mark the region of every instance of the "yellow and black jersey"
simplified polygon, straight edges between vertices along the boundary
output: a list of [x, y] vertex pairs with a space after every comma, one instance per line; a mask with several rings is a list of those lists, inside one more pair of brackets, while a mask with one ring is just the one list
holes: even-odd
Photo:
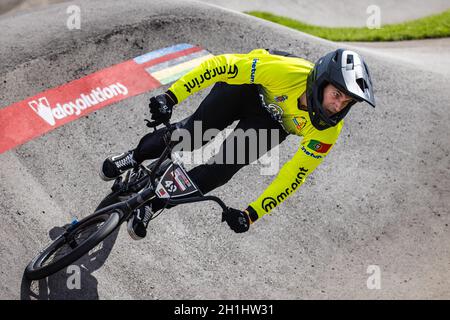
[[257, 213], [259, 217], [269, 212], [297, 190], [297, 189], [322, 161], [336, 141], [343, 125], [343, 120], [335, 126], [324, 130], [318, 130], [312, 125], [308, 112], [298, 109], [298, 99], [306, 90], [307, 76], [315, 65], [305, 59], [271, 54], [266, 49], [256, 49], [247, 54], [226, 54], [215, 56], [203, 62], [173, 84], [169, 89], [176, 97], [179, 103], [190, 95], [217, 82], [224, 82], [230, 84], [254, 84], [258, 85], [263, 105], [288, 133], [303, 137], [299, 145], [298, 150], [291, 160], [284, 164], [275, 178], [262, 194], [254, 201], [250, 205]]

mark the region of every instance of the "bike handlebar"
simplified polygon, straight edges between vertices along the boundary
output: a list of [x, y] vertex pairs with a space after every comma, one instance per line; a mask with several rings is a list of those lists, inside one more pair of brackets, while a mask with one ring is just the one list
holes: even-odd
[[156, 130], [156, 127], [160, 125], [160, 124], [164, 124], [168, 129], [170, 126], [170, 122], [168, 121], [151, 121], [147, 119], [144, 119], [145, 123], [146, 121], [146, 126], [152, 128]]
[[[204, 196], [202, 193], [202, 196], [195, 196], [186, 198], [176, 199], [171, 198], [167, 199], [163, 199], [166, 201], [166, 204], [175, 205], [179, 204], [196, 202], [205, 201], [213, 201], [220, 205], [224, 212], [228, 211], [228, 208], [223, 201], [219, 198], [215, 196]], [[150, 177], [150, 181], [154, 191], [155, 187], [156, 172], [159, 167], [164, 160], [168, 157], [171, 152], [171, 147], [169, 142], [165, 139], [167, 146], [163, 153], [157, 161], [155, 166], [152, 171]], [[163, 123], [170, 133], [171, 125], [169, 121], [150, 121], [147, 119], [145, 119], [147, 126], [154, 129], [156, 132], [156, 127]], [[141, 196], [145, 198], [147, 196], [146, 192], [150, 194], [150, 190], [141, 194]]]
[[219, 198], [215, 196], [196, 196], [194, 197], [185, 198], [177, 199], [171, 198], [167, 199], [167, 203], [171, 205], [175, 205], [179, 204], [195, 202], [206, 201], [213, 201], [220, 205], [224, 211], [228, 211], [228, 208], [223, 201]]

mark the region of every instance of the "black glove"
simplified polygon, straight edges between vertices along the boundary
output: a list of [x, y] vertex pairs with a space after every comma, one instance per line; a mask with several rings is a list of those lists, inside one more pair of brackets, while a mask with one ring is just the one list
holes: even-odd
[[224, 212], [223, 213], [222, 218], [222, 222], [226, 221], [230, 228], [237, 233], [242, 233], [248, 231], [250, 226], [250, 219], [247, 213], [233, 208], [228, 208], [228, 211]]
[[172, 112], [173, 107], [176, 103], [172, 97], [167, 93], [159, 95], [150, 98], [150, 102], [149, 107], [152, 115], [151, 119], [160, 123], [166, 122], [171, 118]]

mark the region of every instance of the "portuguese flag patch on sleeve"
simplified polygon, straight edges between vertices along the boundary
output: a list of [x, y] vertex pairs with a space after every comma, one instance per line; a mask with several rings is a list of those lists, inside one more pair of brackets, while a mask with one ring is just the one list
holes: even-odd
[[332, 144], [328, 144], [321, 142], [317, 140], [311, 140], [308, 144], [307, 146], [312, 150], [318, 153], [325, 153], [331, 148]]

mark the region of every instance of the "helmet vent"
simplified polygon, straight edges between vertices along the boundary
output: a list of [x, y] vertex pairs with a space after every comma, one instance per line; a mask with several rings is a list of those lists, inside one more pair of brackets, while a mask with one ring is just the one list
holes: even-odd
[[348, 70], [354, 70], [354, 56], [350, 54], [348, 54], [346, 60], [346, 64], [345, 69]]
[[363, 92], [367, 89], [368, 89], [368, 86], [366, 82], [363, 78], [359, 78], [355, 80], [357, 81], [356, 82], [360, 88]]
[[339, 53], [340, 52], [336, 51], [332, 59], [335, 63], [336, 62], [338, 61], [338, 57]]
[[349, 54], [348, 56], [347, 54], [347, 64], [353, 64], [353, 55]]

